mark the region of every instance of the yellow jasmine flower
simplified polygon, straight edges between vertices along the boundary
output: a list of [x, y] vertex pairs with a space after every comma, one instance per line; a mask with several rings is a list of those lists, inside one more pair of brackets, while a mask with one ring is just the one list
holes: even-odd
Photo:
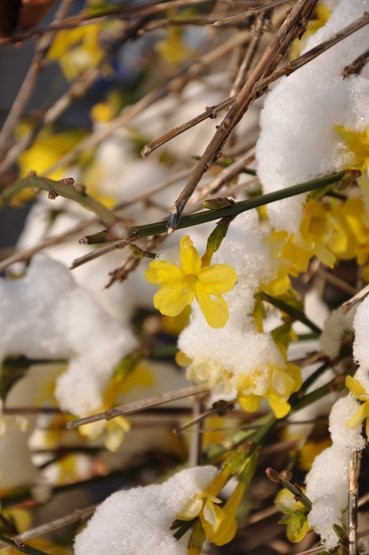
[[345, 144], [345, 148], [351, 155], [351, 159], [347, 166], [350, 169], [356, 169], [362, 172], [369, 173], [369, 126], [366, 127], [359, 131], [353, 130], [341, 125], [337, 125], [333, 127]]
[[179, 27], [169, 27], [166, 38], [156, 44], [155, 48], [166, 63], [177, 65], [189, 60], [193, 57], [194, 53], [187, 45], [183, 38], [183, 30]]
[[300, 369], [295, 365], [289, 363], [283, 368], [271, 365], [267, 368], [261, 369], [257, 369], [253, 372], [241, 377], [237, 386], [238, 392], [238, 402], [243, 409], [248, 412], [254, 412], [258, 410], [260, 403], [263, 398], [267, 400], [276, 418], [283, 418], [289, 412], [291, 407], [287, 400], [293, 392], [298, 391], [302, 384]]
[[346, 387], [348, 388], [350, 392], [357, 400], [362, 401], [362, 403], [359, 407], [355, 413], [351, 418], [347, 420], [346, 424], [350, 427], [355, 427], [361, 424], [365, 421], [365, 431], [368, 438], [369, 436], [369, 393], [365, 389], [363, 385], [356, 379], [350, 376], [347, 376], [345, 382]]
[[300, 501], [296, 500], [294, 495], [287, 488], [282, 488], [275, 498], [275, 504], [278, 510], [284, 513], [286, 516], [282, 518], [281, 523], [286, 524], [287, 528], [286, 533], [288, 539], [294, 543], [299, 543], [306, 535], [310, 529], [307, 520], [307, 509]]
[[184, 520], [192, 520], [198, 516], [201, 523], [207, 539], [216, 545], [220, 546], [230, 542], [234, 537], [237, 530], [236, 513], [245, 491], [246, 487], [245, 483], [239, 482], [231, 495], [224, 505], [220, 508], [221, 500], [214, 495], [221, 491], [230, 474], [230, 468], [225, 468], [219, 473], [206, 489], [198, 493], [180, 512], [177, 516], [177, 519]]
[[59, 63], [62, 70], [67, 80], [71, 81], [89, 68], [97, 65], [102, 59], [104, 52], [100, 45], [99, 39], [101, 31], [101, 26], [96, 24], [78, 27], [71, 29], [59, 31], [56, 36], [48, 53], [48, 59]]
[[231, 266], [224, 264], [204, 265], [189, 236], [184, 236], [180, 242], [180, 264], [176, 265], [163, 260], [156, 260], [150, 263], [145, 275], [148, 281], [161, 287], [155, 294], [153, 300], [154, 306], [165, 316], [176, 316], [181, 313], [184, 308], [192, 303], [196, 299], [209, 326], [216, 328], [224, 327], [228, 319], [228, 306], [222, 295], [230, 291], [237, 281], [237, 274]]
[[[41, 131], [32, 146], [20, 154], [17, 161], [19, 168], [20, 177], [24, 177], [31, 171], [35, 172], [39, 175], [46, 176], [52, 179], [58, 180], [65, 176], [66, 169], [62, 167], [49, 173], [48, 169], [56, 163], [61, 157], [72, 149], [83, 137], [83, 133], [78, 131], [71, 130], [61, 133], [55, 133], [51, 127], [47, 127]], [[27, 123], [23, 123], [17, 127], [17, 137], [22, 138], [32, 131], [31, 126]]]

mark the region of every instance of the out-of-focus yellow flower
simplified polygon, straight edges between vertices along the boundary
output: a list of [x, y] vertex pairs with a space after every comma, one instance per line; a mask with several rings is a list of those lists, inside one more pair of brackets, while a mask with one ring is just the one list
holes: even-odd
[[269, 366], [268, 368], [258, 369], [241, 377], [237, 386], [238, 394], [238, 401], [243, 409], [248, 412], [254, 412], [258, 410], [261, 400], [266, 398], [276, 418], [283, 418], [290, 410], [289, 398], [292, 393], [299, 390], [302, 382], [300, 369], [295, 365], [289, 363], [284, 367]]
[[304, 444], [300, 450], [298, 459], [300, 468], [305, 471], [309, 471], [310, 470], [315, 459], [318, 455], [332, 444], [331, 438], [327, 437], [320, 440], [309, 440]]
[[286, 524], [287, 528], [286, 533], [288, 539], [294, 543], [299, 543], [306, 535], [309, 532], [310, 528], [307, 521], [307, 509], [300, 501], [296, 500], [294, 496], [288, 489], [284, 488], [276, 495], [275, 504], [277, 509], [286, 515], [282, 518], [281, 523]]
[[183, 38], [183, 30], [178, 26], [172, 26], [168, 28], [166, 38], [156, 44], [155, 48], [162, 58], [169, 64], [180, 64], [187, 60], [190, 60], [193, 52], [186, 43]]
[[63, 30], [58, 32], [48, 53], [48, 59], [59, 63], [62, 70], [67, 80], [72, 81], [89, 68], [97, 65], [101, 60], [103, 56], [103, 50], [100, 45], [99, 38], [101, 31], [101, 26], [94, 24], [82, 26], [67, 30]]
[[[138, 363], [136, 367], [127, 375], [122, 378], [119, 374], [114, 375], [106, 387], [103, 396], [103, 405], [95, 412], [102, 412], [118, 404], [121, 397], [133, 388], [149, 388], [153, 386], [155, 382], [155, 376], [151, 369], [143, 363]], [[80, 434], [92, 441], [97, 439], [103, 435], [105, 447], [112, 452], [116, 452], [124, 440], [126, 433], [130, 431], [130, 423], [123, 415], [112, 419], [89, 423], [79, 428]]]
[[[20, 154], [18, 158], [18, 162], [20, 177], [24, 177], [32, 171], [39, 175], [45, 176], [51, 179], [58, 180], [65, 177], [65, 168], [61, 167], [53, 172], [46, 171], [53, 166], [59, 159], [76, 145], [78, 141], [82, 138], [83, 134], [75, 131], [69, 131], [62, 133], [54, 133], [51, 128], [44, 128], [40, 133], [36, 140], [30, 148]], [[16, 131], [20, 138], [31, 131], [28, 124], [21, 124]]]
[[181, 313], [184, 308], [192, 303], [196, 299], [209, 326], [216, 328], [223, 327], [228, 319], [228, 306], [222, 295], [232, 289], [237, 280], [237, 274], [231, 266], [225, 264], [203, 265], [202, 261], [189, 236], [184, 236], [180, 242], [180, 265], [178, 266], [163, 260], [157, 260], [150, 263], [145, 275], [148, 281], [161, 287], [155, 294], [153, 299], [154, 305], [162, 314], [169, 316], [176, 316]]
[[321, 202], [311, 199], [305, 205], [302, 221], [300, 227], [300, 236], [296, 237], [282, 230], [273, 230], [265, 239], [271, 254], [271, 259], [275, 261], [276, 267], [276, 276], [269, 282], [261, 285], [261, 290], [274, 296], [278, 296], [287, 292], [291, 285], [290, 276], [295, 277], [307, 270], [311, 258], [315, 256], [322, 262], [332, 268], [336, 262], [336, 257], [329, 243], [332, 233], [332, 221], [328, 219], [329, 209]]
[[289, 58], [293, 60], [300, 56], [301, 52], [305, 46], [306, 42], [308, 38], [316, 33], [320, 28], [326, 24], [329, 19], [331, 14], [331, 10], [327, 5], [323, 3], [319, 3], [316, 7], [314, 11], [314, 18], [309, 21], [305, 32], [301, 39], [295, 39], [291, 47], [289, 54]]
[[347, 420], [346, 424], [350, 427], [355, 427], [361, 425], [365, 420], [365, 431], [368, 438], [369, 436], [369, 393], [365, 389], [363, 385], [356, 379], [350, 376], [347, 376], [345, 382], [346, 387], [348, 388], [350, 392], [357, 400], [362, 402], [362, 403], [352, 417]]
[[337, 133], [344, 143], [344, 147], [351, 156], [351, 160], [348, 161], [346, 168], [349, 169], [356, 169], [362, 172], [369, 173], [369, 126], [359, 131], [351, 129], [337, 124], [334, 128]]

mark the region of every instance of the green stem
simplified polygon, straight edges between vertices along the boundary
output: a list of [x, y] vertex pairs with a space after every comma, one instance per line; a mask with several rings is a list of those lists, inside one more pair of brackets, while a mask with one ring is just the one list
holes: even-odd
[[26, 177], [19, 179], [3, 190], [0, 196], [0, 205], [8, 203], [14, 195], [25, 188], [29, 187], [47, 191], [51, 199], [56, 198], [56, 196], [60, 196], [76, 202], [88, 210], [94, 212], [99, 219], [106, 227], [110, 228], [120, 220], [114, 213], [99, 202], [88, 195], [85, 191], [83, 186], [75, 185], [73, 179], [69, 178], [58, 181], [47, 178], [34, 175], [30, 175]]
[[[198, 225], [203, 223], [220, 219], [225, 217], [234, 216], [257, 207], [281, 200], [324, 187], [339, 181], [345, 176], [347, 172], [339, 172], [333, 174], [279, 190], [235, 203], [230, 206], [216, 210], [203, 211], [182, 217], [176, 228], [181, 229]], [[167, 220], [144, 225], [131, 227], [128, 233], [140, 237], [162, 234], [167, 232]]]
[[291, 316], [296, 320], [304, 324], [312, 330], [316, 334], [321, 334], [321, 329], [312, 322], [305, 314], [294, 307], [282, 300], [265, 293], [263, 293], [262, 297], [271, 304], [282, 311]]
[[322, 398], [329, 393], [342, 391], [345, 387], [345, 381], [344, 376], [341, 375], [334, 378], [322, 386], [307, 394], [303, 398], [292, 403], [292, 412], [296, 412], [304, 408], [310, 404]]

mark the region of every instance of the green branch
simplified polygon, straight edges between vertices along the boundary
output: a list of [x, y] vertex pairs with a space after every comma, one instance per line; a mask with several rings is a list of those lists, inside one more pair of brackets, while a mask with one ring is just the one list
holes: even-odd
[[[339, 181], [345, 176], [347, 172], [340, 172], [289, 187], [232, 204], [231, 206], [215, 210], [204, 211], [185, 216], [180, 219], [177, 228], [181, 229], [198, 225], [208, 222], [231, 216], [236, 216], [241, 213], [252, 209], [261, 206], [321, 188]], [[140, 226], [130, 227], [129, 234], [138, 237], [142, 237], [160, 234], [167, 232], [167, 220], [162, 221]]]
[[106, 227], [110, 228], [120, 220], [114, 213], [99, 202], [88, 195], [85, 191], [85, 187], [79, 184], [75, 184], [73, 178], [68, 178], [57, 181], [51, 179], [30, 174], [26, 177], [17, 180], [9, 186], [4, 189], [0, 195], [0, 206], [9, 203], [12, 198], [15, 194], [28, 187], [48, 191], [50, 199], [54, 199], [58, 196], [71, 200], [79, 204], [88, 210], [94, 212], [98, 218]]

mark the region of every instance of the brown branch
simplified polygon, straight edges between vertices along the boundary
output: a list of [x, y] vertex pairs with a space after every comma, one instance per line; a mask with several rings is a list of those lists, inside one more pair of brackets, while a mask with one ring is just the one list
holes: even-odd
[[252, 66], [252, 64], [257, 53], [262, 36], [265, 29], [265, 24], [266, 14], [264, 11], [264, 14], [258, 17], [255, 24], [254, 33], [252, 38], [250, 42], [247, 47], [245, 54], [240, 65], [229, 96], [233, 97], [239, 93]]
[[342, 73], [343, 78], [347, 78], [351, 75], [356, 74], [356, 75], [360, 74], [363, 69], [365, 66], [369, 61], [369, 49], [368, 49], [359, 56], [350, 64], [345, 67]]
[[56, 19], [50, 25], [42, 27], [26, 32], [17, 34], [10, 37], [0, 37], [0, 46], [9, 43], [18, 43], [42, 35], [46, 33], [69, 29], [94, 23], [103, 23], [114, 17], [119, 16], [120, 20], [133, 19], [148, 16], [153, 16], [164, 11], [176, 8], [186, 7], [190, 5], [197, 5], [206, 3], [210, 3], [211, 0], [175, 0], [159, 3], [154, 0], [150, 2], [146, 2], [145, 5], [128, 6], [119, 6], [105, 10], [100, 10], [99, 13], [89, 13], [83, 12], [79, 15], [66, 18], [60, 23], [55, 23]]
[[67, 429], [72, 430], [80, 426], [93, 422], [104, 420], [109, 420], [118, 416], [131, 414], [143, 411], [148, 408], [149, 408], [171, 402], [178, 399], [181, 399], [203, 393], [208, 392], [209, 388], [203, 385], [196, 385], [170, 392], [161, 394], [157, 396], [149, 397], [139, 401], [135, 401], [109, 409], [105, 411], [88, 417], [77, 419], [68, 423], [67, 425]]
[[108, 47], [106, 48], [104, 56], [96, 66], [90, 68], [71, 83], [67, 91], [58, 98], [53, 105], [48, 108], [29, 134], [25, 137], [16, 143], [8, 152], [0, 165], [0, 173], [5, 172], [17, 159], [22, 152], [33, 144], [39, 133], [45, 126], [53, 124], [70, 106], [74, 102], [83, 96], [96, 81], [100, 77], [102, 68], [106, 65], [108, 61], [119, 49], [123, 44], [136, 38], [138, 32], [147, 20], [147, 18], [142, 18], [126, 25], [121, 35], [117, 35], [116, 29], [113, 30], [114, 35]]
[[0, 273], [5, 271], [8, 267], [17, 262], [26, 261], [32, 258], [36, 254], [49, 247], [63, 242], [67, 239], [79, 234], [87, 228], [93, 222], [99, 221], [95, 218], [92, 220], [84, 221], [63, 233], [49, 237], [43, 240], [36, 245], [20, 251], [15, 252], [6, 258], [0, 261]]
[[[40, 71], [41, 71], [44, 59], [55, 36], [55, 32], [50, 32], [43, 36], [37, 43], [36, 50], [27, 73], [21, 86], [17, 96], [13, 103], [8, 115], [0, 132], [0, 158], [3, 157], [8, 147], [8, 142], [11, 135], [20, 118], [27, 103], [33, 91]], [[58, 22], [63, 19], [73, 4], [73, 0], [63, 0], [54, 18], [54, 22]]]
[[264, 91], [267, 86], [276, 80], [283, 76], [287, 76], [320, 55], [363, 27], [369, 24], [369, 13], [365, 12], [362, 16], [336, 33], [330, 38], [308, 51], [298, 58], [271, 74], [271, 75], [260, 81], [257, 87], [257, 93], [260, 94]]
[[210, 163], [219, 157], [222, 148], [235, 127], [240, 120], [255, 97], [255, 86], [264, 76], [270, 74], [286, 53], [293, 40], [303, 32], [307, 24], [310, 15], [318, 0], [298, 0], [285, 19], [243, 87], [235, 99], [234, 103], [227, 114], [214, 135], [199, 162], [196, 166], [187, 184], [171, 209], [168, 221], [168, 229], [172, 230], [177, 227], [182, 212], [194, 190], [208, 168]]
[[[280, 78], [291, 74], [355, 32], [369, 23], [369, 17], [366, 12], [364, 15], [335, 34], [329, 39], [311, 49], [296, 59], [272, 73], [268, 77], [261, 79], [255, 88], [255, 95], [261, 95], [269, 85]], [[217, 116], [219, 112], [233, 105], [236, 98], [231, 96], [216, 105], [206, 108], [203, 112], [174, 129], [161, 136], [145, 146], [141, 154], [146, 157], [155, 149], [175, 137], [201, 122], [209, 118], [213, 118]]]
[[[25, 541], [32, 538], [48, 534], [63, 527], [79, 522], [83, 522], [89, 518], [96, 510], [96, 506], [92, 506], [84, 509], [74, 511], [70, 514], [34, 528], [12, 537], [12, 540], [21, 545]], [[6, 543], [0, 542], [0, 549], [8, 547]]]
[[220, 27], [232, 25], [233, 26], [237, 26], [243, 23], [245, 19], [252, 15], [256, 15], [275, 8], [281, 5], [291, 3], [291, 0], [273, 0], [263, 5], [249, 8], [240, 14], [228, 17], [224, 19], [218, 20], [213, 23], [213, 27]]
[[358, 552], [357, 539], [358, 499], [358, 485], [360, 469], [361, 451], [353, 451], [351, 454], [349, 468], [349, 482], [348, 505], [348, 551], [349, 555], [357, 555]]

